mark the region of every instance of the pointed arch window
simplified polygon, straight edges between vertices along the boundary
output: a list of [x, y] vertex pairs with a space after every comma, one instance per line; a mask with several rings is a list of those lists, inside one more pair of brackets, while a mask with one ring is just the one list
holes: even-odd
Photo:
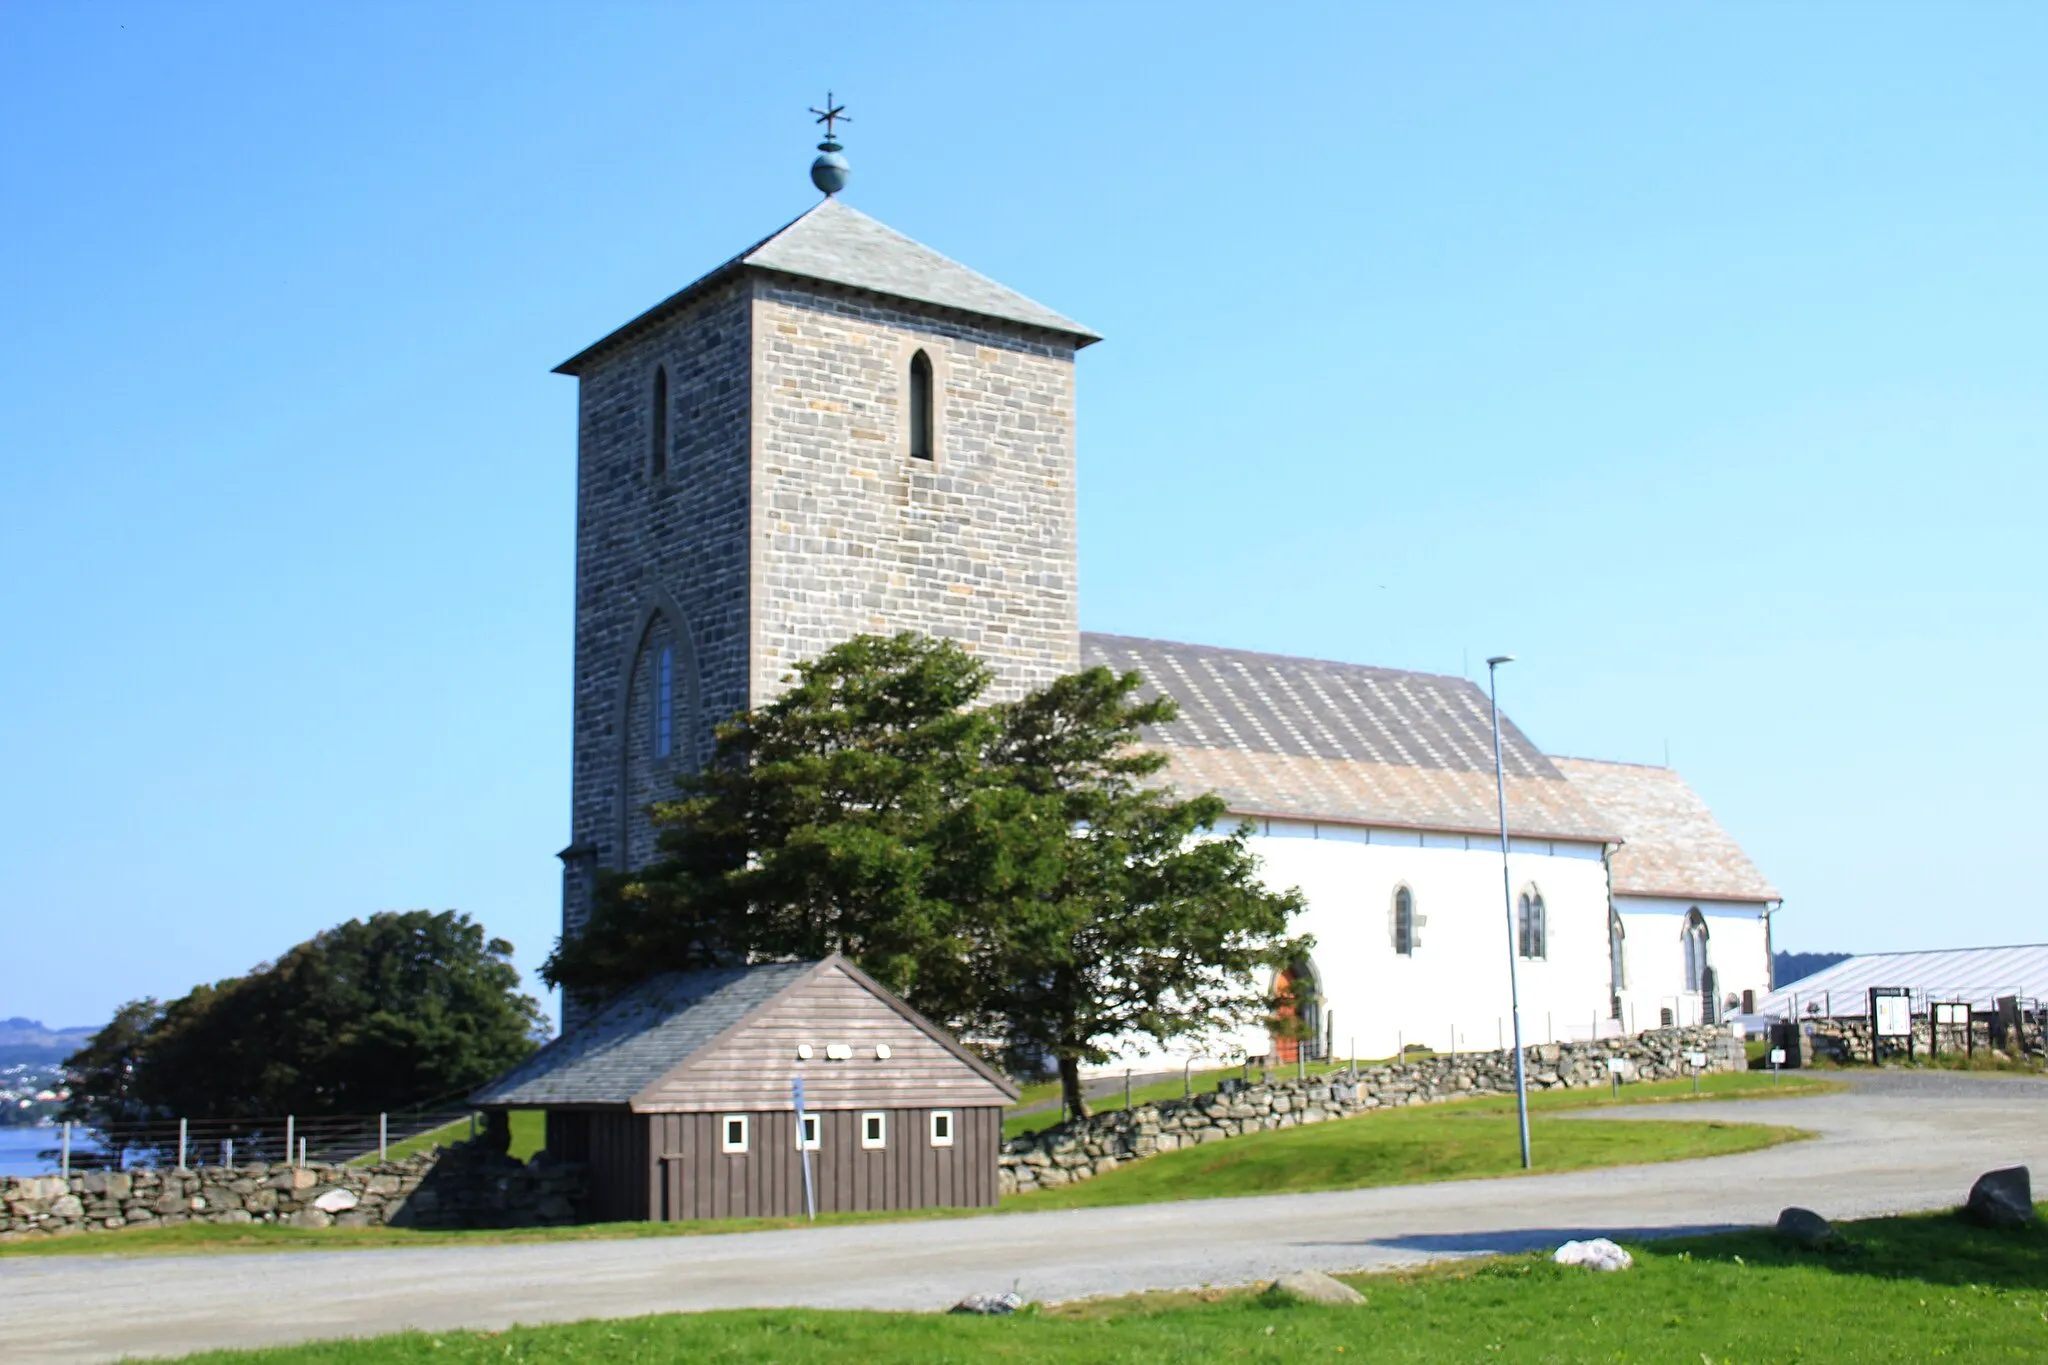
[[654, 735], [656, 757], [666, 759], [672, 755], [674, 742], [674, 688], [673, 645], [663, 645], [657, 659], [654, 699]]
[[665, 478], [667, 472], [669, 440], [668, 428], [669, 406], [668, 383], [664, 366], [657, 366], [653, 380], [649, 468], [651, 477], [658, 480]]
[[1689, 992], [1700, 992], [1710, 989], [1711, 983], [1708, 956], [1708, 930], [1703, 916], [1696, 906], [1688, 911], [1683, 932], [1684, 972], [1685, 989]]
[[1547, 957], [1545, 906], [1540, 891], [1532, 887], [1522, 893], [1519, 904], [1517, 953], [1523, 958], [1540, 959]]
[[1394, 950], [1398, 955], [1412, 956], [1418, 944], [1416, 934], [1416, 921], [1412, 892], [1405, 886], [1396, 888], [1393, 907], [1392, 938]]
[[911, 358], [909, 376], [909, 453], [914, 458], [929, 460], [934, 458], [933, 369], [927, 353], [920, 348]]

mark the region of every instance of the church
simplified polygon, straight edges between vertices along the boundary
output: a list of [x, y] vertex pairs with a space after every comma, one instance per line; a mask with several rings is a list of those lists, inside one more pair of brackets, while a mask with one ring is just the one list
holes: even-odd
[[[583, 923], [599, 871], [644, 865], [656, 852], [646, 808], [710, 755], [717, 722], [772, 699], [797, 663], [852, 635], [912, 630], [956, 640], [995, 670], [997, 698], [1011, 698], [1085, 665], [1135, 672], [1179, 703], [1179, 719], [1148, 736], [1182, 790], [1218, 792], [1245, 822], [1270, 885], [1303, 890], [1314, 951], [1288, 973], [1311, 981], [1307, 1039], [1269, 1037], [1262, 1026], [1206, 1050], [1210, 1063], [1495, 1048], [1509, 1036], [1509, 887], [1525, 1041], [1541, 1042], [1721, 1019], [1748, 1010], [1771, 989], [1770, 917], [1780, 898], [1683, 780], [1668, 769], [1549, 756], [1504, 717], [1500, 725], [1510, 843], [1505, 889], [1496, 815], [1492, 721], [1486, 692], [1465, 678], [1079, 630], [1075, 363], [1098, 334], [871, 219], [838, 198], [846, 166], [829, 136], [813, 173], [823, 201], [561, 364], [579, 385], [571, 842], [562, 854], [564, 932]], [[1135, 1051], [1131, 1066], [1190, 1061]]]

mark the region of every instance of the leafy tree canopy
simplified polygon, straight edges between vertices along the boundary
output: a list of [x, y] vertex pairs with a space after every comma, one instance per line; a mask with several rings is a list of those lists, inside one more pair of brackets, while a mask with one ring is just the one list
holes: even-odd
[[547, 1023], [535, 999], [519, 993], [511, 946], [459, 912], [383, 912], [325, 931], [250, 974], [203, 986], [164, 1005], [149, 999], [128, 1004], [66, 1063], [72, 1097], [65, 1116], [92, 1122], [171, 1116], [202, 1118], [375, 1113], [451, 1100], [529, 1055], [545, 1032]]
[[1078, 1067], [1108, 1060], [1118, 1039], [1142, 1033], [1160, 1041], [1213, 1034], [1275, 1007], [1262, 986], [1272, 968], [1307, 947], [1285, 934], [1301, 898], [1263, 887], [1243, 829], [1221, 828], [1228, 811], [1214, 795], [1185, 798], [1153, 780], [1166, 760], [1139, 747], [1140, 729], [1174, 717], [1171, 699], [1138, 700], [1139, 676], [1097, 668], [1065, 677], [1014, 703], [983, 705], [990, 672], [954, 644], [908, 634], [856, 637], [803, 667], [789, 692], [720, 728], [716, 760], [654, 811], [663, 858], [638, 872], [606, 878], [584, 931], [561, 942], [543, 973], [569, 990], [602, 997], [659, 971], [733, 960], [846, 955], [929, 1016], [989, 1047], [1015, 1070], [1058, 1069], [1074, 1112], [1085, 1113]]

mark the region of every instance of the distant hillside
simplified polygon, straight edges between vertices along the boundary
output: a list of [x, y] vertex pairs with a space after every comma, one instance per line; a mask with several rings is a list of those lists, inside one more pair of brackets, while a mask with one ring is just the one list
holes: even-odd
[[1815, 952], [1799, 953], [1779, 951], [1774, 956], [1774, 979], [1776, 988], [1781, 988], [1849, 958], [1853, 954], [1834, 952]]
[[84, 1044], [96, 1030], [97, 1026], [52, 1029], [35, 1020], [15, 1017], [0, 1021], [0, 1067], [18, 1064], [53, 1065], [60, 1062]]

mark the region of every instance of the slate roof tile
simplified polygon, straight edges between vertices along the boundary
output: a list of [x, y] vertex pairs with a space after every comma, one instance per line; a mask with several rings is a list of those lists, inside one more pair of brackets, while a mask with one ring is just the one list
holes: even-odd
[[1757, 901], [1780, 899], [1780, 895], [1684, 779], [1670, 768], [1557, 756], [1552, 761], [1621, 832], [1625, 842], [1612, 856], [1612, 882], [1615, 893], [1667, 897]]

